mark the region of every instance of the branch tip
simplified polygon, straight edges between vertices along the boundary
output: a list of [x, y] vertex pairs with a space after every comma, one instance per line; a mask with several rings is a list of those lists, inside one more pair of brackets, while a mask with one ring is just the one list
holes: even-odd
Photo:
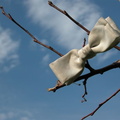
[[116, 63], [120, 63], [120, 60], [119, 60], [117, 61], [116, 62]]
[[49, 88], [47, 89], [49, 93], [51, 91], [55, 92], [56, 91], [56, 87], [52, 87], [54, 88]]
[[50, 1], [48, 1], [48, 4], [51, 6], [54, 4]]
[[0, 9], [3, 9], [3, 6], [0, 6]]
[[81, 24], [79, 23], [69, 15], [66, 11], [59, 8], [50, 1], [48, 1], [48, 4], [57, 10], [65, 15], [77, 25], [85, 31], [86, 31], [89, 36], [90, 31]]

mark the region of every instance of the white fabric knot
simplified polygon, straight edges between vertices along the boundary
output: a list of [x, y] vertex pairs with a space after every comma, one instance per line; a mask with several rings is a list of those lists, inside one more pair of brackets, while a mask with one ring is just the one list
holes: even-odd
[[70, 51], [66, 54], [60, 58], [56, 60], [50, 64], [50, 67], [55, 74], [56, 76], [62, 84], [64, 84], [68, 85], [72, 83], [80, 76], [84, 69], [85, 63], [86, 60], [92, 58], [98, 53], [104, 52], [116, 46], [120, 41], [120, 31], [117, 27], [113, 21], [110, 17], [108, 17], [105, 19], [101, 17], [97, 22], [92, 30], [89, 35], [88, 40], [88, 44], [79, 50], [75, 49], [74, 49]]

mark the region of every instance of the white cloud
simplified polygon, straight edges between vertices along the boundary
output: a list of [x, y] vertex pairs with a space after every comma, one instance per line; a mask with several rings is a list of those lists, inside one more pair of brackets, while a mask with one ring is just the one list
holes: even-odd
[[[34, 22], [35, 23], [39, 25], [44, 27], [46, 29], [50, 29], [51, 31], [51, 35], [53, 32], [54, 39], [57, 40], [58, 43], [67, 49], [77, 48], [81, 48], [81, 47], [83, 43], [83, 39], [87, 36], [85, 32], [80, 28], [72, 22], [68, 18], [51, 7], [47, 4], [47, 0], [26, 0], [25, 3], [26, 6], [28, 11], [28, 16], [31, 17]], [[56, 0], [58, 1], [54, 1], [54, 2], [56, 5], [64, 10], [65, 10], [78, 21], [82, 24], [89, 29], [91, 29], [94, 25], [96, 21], [101, 15], [101, 14], [98, 9], [99, 9], [97, 6], [90, 1], [86, 0], [76, 0], [72, 1], [68, 0]]]
[[[32, 117], [32, 113], [31, 113], [27, 111], [27, 112], [23, 110], [17, 110], [15, 111], [11, 111], [13, 112], [9, 111], [0, 113], [0, 120], [7, 120], [11, 119], [9, 120], [13, 119], [17, 119], [18, 120], [18, 119], [21, 120], [33, 120]], [[29, 113], [29, 114], [28, 115], [28, 113]]]
[[4, 113], [0, 113], [0, 120], [6, 120], [7, 117], [6, 116]]
[[50, 56], [51, 55], [47, 54], [43, 57], [42, 62], [42, 63], [46, 64], [46, 62], [47, 64], [50, 59]]
[[13, 41], [11, 37], [11, 31], [9, 30], [3, 29], [0, 25], [0, 71], [8, 71], [13, 68], [18, 64], [18, 59], [19, 57], [17, 53], [17, 50], [19, 46], [19, 42], [17, 41]]
[[105, 61], [111, 57], [112, 56], [113, 56], [119, 52], [116, 50], [111, 50], [109, 51], [108, 51], [104, 53], [99, 54], [97, 57], [98, 64], [99, 63], [104, 62]]
[[23, 117], [19, 120], [29, 120], [29, 118], [27, 117]]
[[12, 112], [7, 112], [9, 113], [0, 113], [0, 120], [5, 120], [13, 118], [17, 115], [16, 114]]
[[8, 118], [14, 118], [12, 117], [16, 116], [14, 112], [8, 112], [7, 114]]

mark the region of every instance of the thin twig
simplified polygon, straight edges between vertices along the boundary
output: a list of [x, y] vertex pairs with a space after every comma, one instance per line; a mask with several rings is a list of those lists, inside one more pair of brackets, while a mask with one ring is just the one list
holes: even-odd
[[82, 47], [84, 47], [86, 44], [86, 38], [84, 38], [84, 42]]
[[89, 63], [88, 59], [85, 64], [85, 67], [91, 71], [92, 72], [96, 70], [92, 67], [91, 66]]
[[[91, 72], [90, 70], [90, 73], [89, 73], [82, 75], [75, 80], [74, 82], [76, 82], [84, 79], [84, 80], [89, 78], [95, 75], [99, 74], [103, 74], [103, 73], [116, 68], [120, 68], [120, 60], [117, 61], [105, 67], [99, 69], [95, 69], [95, 70]], [[55, 88], [54, 86], [54, 89], [51, 88], [47, 90], [49, 91], [55, 91], [60, 88], [67, 86], [63, 84], [59, 85], [58, 84]]]
[[87, 80], [86, 78], [83, 82], [84, 88], [84, 93], [82, 97], [84, 99], [81, 101], [82, 103], [87, 101], [88, 100], [84, 97], [88, 94], [86, 84], [87, 86]]
[[60, 88], [65, 86], [65, 84], [62, 84], [58, 79], [56, 86], [52, 88], [49, 88], [48, 91], [50, 92], [51, 91], [56, 92], [56, 90]]
[[5, 12], [3, 7], [1, 6], [0, 5], [0, 9], [2, 9], [2, 13], [13, 22], [24, 31], [31, 37], [33, 38], [33, 41], [49, 49], [54, 52], [60, 56], [64, 56], [56, 50], [50, 46], [46, 45], [39, 41], [27, 30], [23, 27], [17, 22], [16, 22], [10, 14], [8, 14]]
[[88, 35], [90, 32], [90, 31], [78, 22], [71, 17], [66, 11], [62, 10], [55, 5], [50, 1], [48, 1], [48, 3], [49, 5], [57, 10], [65, 15], [76, 24], [85, 31], [87, 32]]
[[119, 68], [120, 68], [120, 60], [117, 61], [109, 65], [99, 69], [94, 70], [87, 74], [83, 75], [79, 77], [78, 76], [78, 80], [77, 78], [74, 82], [76, 82], [83, 79], [87, 79], [95, 75], [99, 74], [103, 74], [103, 73], [108, 71], [112, 69]]
[[[90, 65], [88, 59], [85, 64], [85, 67], [88, 69], [92, 72], [94, 70]], [[86, 38], [84, 38], [84, 42], [82, 47], [85, 47], [86, 43]]]
[[[49, 5], [57, 10], [65, 15], [77, 25], [85, 31], [86, 31], [89, 36], [90, 32], [86, 27], [85, 27], [74, 19], [64, 10], [62, 10], [55, 5], [50, 1], [48, 1], [48, 3]], [[116, 49], [120, 51], [120, 47], [116, 46], [115, 47]]]
[[101, 109], [99, 108], [101, 107], [107, 102], [111, 99], [116, 95], [118, 94], [119, 91], [120, 93], [120, 89], [118, 89], [115, 93], [103, 102], [99, 104], [99, 105], [94, 111], [87, 115], [82, 118], [81, 120], [83, 120], [88, 117], [91, 116], [93, 116], [97, 111], [97, 110]]
[[120, 47], [119, 46], [115, 46], [116, 49], [120, 51]]
[[[90, 65], [88, 59], [85, 64], [85, 67], [88, 69], [92, 72], [94, 70]], [[82, 47], [85, 47], [86, 43], [86, 38], [84, 38], [84, 42]]]

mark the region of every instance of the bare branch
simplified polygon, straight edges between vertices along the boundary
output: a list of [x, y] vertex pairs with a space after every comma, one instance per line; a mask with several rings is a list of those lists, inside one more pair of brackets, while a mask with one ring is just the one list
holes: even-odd
[[84, 47], [86, 44], [86, 38], [84, 38], [84, 42], [82, 47]]
[[[64, 10], [62, 10], [55, 5], [50, 1], [48, 1], [48, 3], [49, 5], [57, 10], [65, 15], [77, 25], [85, 31], [86, 31], [89, 36], [90, 32], [86, 27], [85, 27], [74, 19]], [[114, 47], [120, 51], [120, 47], [116, 46]]]
[[33, 38], [33, 41], [49, 49], [54, 52], [60, 56], [64, 56], [56, 50], [50, 46], [46, 45], [39, 41], [27, 30], [23, 27], [17, 22], [16, 22], [10, 14], [8, 14], [5, 12], [3, 7], [1, 5], [0, 8], [1, 9], [3, 14], [13, 22], [18, 26], [24, 31], [31, 37]]
[[119, 46], [115, 46], [116, 49], [120, 51], [120, 47]]
[[48, 3], [49, 5], [57, 10], [65, 15], [77, 25], [85, 31], [87, 32], [88, 35], [90, 32], [90, 31], [78, 22], [71, 17], [66, 11], [62, 10], [56, 6], [50, 1], [48, 1]]
[[[120, 60], [117, 61], [107, 66], [100, 69], [95, 69], [97, 70], [90, 71], [90, 73], [88, 73], [77, 78], [74, 82], [76, 82], [82, 80], [86, 80], [91, 77], [98, 74], [103, 74], [103, 73], [116, 68], [120, 68]], [[57, 89], [67, 86], [63, 84], [58, 84], [53, 88], [48, 89], [48, 91], [54, 91], [54, 93]]]
[[[90, 66], [88, 59], [85, 64], [85, 67], [91, 71], [95, 70]], [[82, 47], [84, 47], [86, 44], [86, 38], [84, 38], [84, 42]]]
[[93, 116], [100, 108], [101, 107], [107, 102], [111, 99], [116, 95], [118, 94], [119, 91], [120, 93], [120, 89], [118, 89], [115, 93], [103, 102], [99, 104], [99, 106], [91, 113], [82, 118], [81, 120], [83, 120], [88, 117], [91, 116]]
[[86, 78], [83, 82], [85, 92], [84, 90], [84, 93], [82, 97], [84, 99], [81, 101], [82, 103], [87, 101], [85, 97], [87, 94], [88, 94], [86, 84], [87, 86], [87, 80]]
[[87, 60], [85, 64], [85, 67], [91, 71], [91, 72], [95, 71], [95, 69], [91, 67], [88, 60]]

